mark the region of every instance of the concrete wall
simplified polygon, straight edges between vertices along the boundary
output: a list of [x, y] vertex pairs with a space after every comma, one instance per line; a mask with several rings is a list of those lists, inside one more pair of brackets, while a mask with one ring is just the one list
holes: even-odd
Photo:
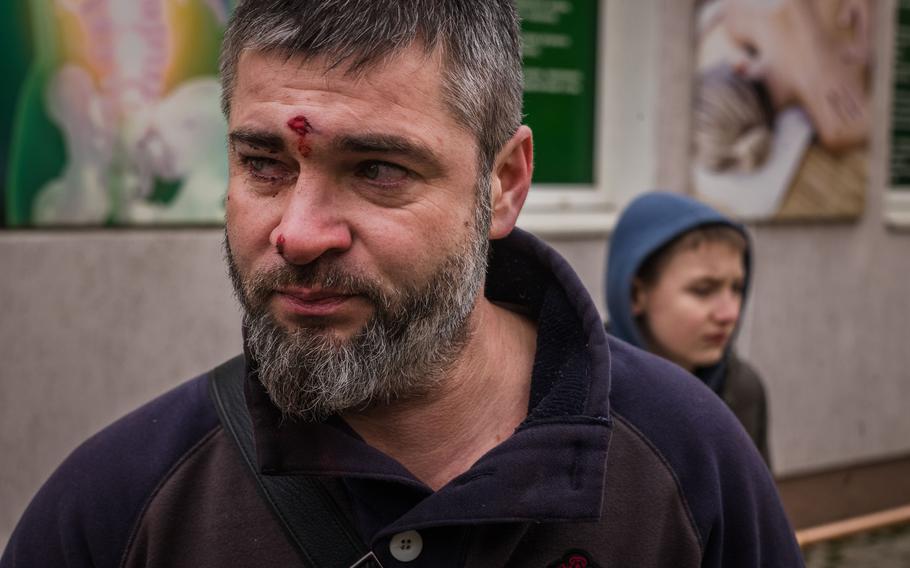
[[0, 548], [4, 545], [18, 517], [38, 487], [67, 454], [86, 437], [139, 404], [240, 351], [239, 317], [221, 259], [221, 230], [200, 231], [145, 231], [0, 233], [0, 304], [0, 456]]
[[[35, 490], [69, 451], [85, 437], [142, 402], [240, 351], [239, 318], [221, 260], [220, 229], [166, 231], [0, 232], [0, 296], [3, 305], [0, 332], [0, 547]], [[755, 226], [757, 276], [740, 347], [762, 372], [767, 382], [772, 415], [771, 446], [777, 473], [784, 474], [910, 452], [910, 269], [910, 233], [888, 232], [882, 223], [882, 198], [886, 175], [887, 135], [880, 127], [872, 142], [871, 185], [865, 216], [856, 224]], [[661, 187], [682, 191], [686, 183], [688, 135], [688, 54], [690, 1], [656, 0], [660, 8], [660, 71], [653, 87], [659, 92], [654, 135], [658, 166], [651, 176]], [[548, 238], [576, 267], [600, 305], [605, 239]], [[879, 125], [887, 110], [887, 89], [879, 85], [875, 105]]]

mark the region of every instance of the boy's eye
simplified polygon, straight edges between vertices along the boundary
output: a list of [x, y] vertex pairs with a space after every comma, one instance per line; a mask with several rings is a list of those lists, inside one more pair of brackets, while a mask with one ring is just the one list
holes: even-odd
[[714, 293], [717, 289], [717, 285], [712, 282], [697, 282], [688, 288], [689, 292], [699, 297], [707, 297]]
[[355, 173], [358, 176], [380, 184], [395, 184], [404, 180], [408, 177], [409, 173], [405, 168], [387, 162], [377, 161], [368, 161], [359, 165]]

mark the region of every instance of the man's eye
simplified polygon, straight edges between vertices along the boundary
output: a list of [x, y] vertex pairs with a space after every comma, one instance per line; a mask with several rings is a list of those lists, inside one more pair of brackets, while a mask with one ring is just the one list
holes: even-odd
[[285, 180], [289, 174], [288, 169], [280, 162], [274, 159], [256, 156], [241, 156], [240, 161], [250, 175], [256, 179], [269, 182], [276, 182]]
[[409, 174], [408, 170], [402, 167], [390, 163], [379, 161], [368, 161], [358, 165], [355, 175], [366, 179], [374, 183], [390, 185], [396, 184], [406, 179]]

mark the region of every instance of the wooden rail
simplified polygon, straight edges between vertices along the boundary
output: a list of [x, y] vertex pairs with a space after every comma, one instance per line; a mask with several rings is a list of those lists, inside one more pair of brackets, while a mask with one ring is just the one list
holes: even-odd
[[900, 507], [817, 526], [796, 531], [796, 537], [799, 545], [803, 547], [825, 541], [840, 539], [857, 533], [881, 529], [890, 526], [910, 522], [910, 504]]

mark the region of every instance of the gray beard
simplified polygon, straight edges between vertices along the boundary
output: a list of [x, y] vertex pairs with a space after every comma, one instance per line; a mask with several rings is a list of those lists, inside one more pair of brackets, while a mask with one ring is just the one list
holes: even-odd
[[[271, 271], [241, 276], [225, 237], [226, 259], [236, 294], [243, 308], [247, 348], [258, 366], [258, 377], [282, 415], [310, 421], [323, 420], [331, 415], [425, 395], [434, 389], [457, 360], [471, 334], [469, 320], [487, 269], [489, 209], [478, 205], [473, 228], [467, 237], [440, 265], [434, 275], [425, 282], [390, 292], [382, 289], [374, 280], [344, 271], [329, 259], [322, 259], [305, 266], [284, 265]], [[275, 287], [289, 284], [314, 285], [363, 295], [374, 305], [374, 314], [362, 329], [346, 340], [335, 338], [329, 330], [308, 326], [287, 329], [278, 322], [268, 308], [268, 301]]]

